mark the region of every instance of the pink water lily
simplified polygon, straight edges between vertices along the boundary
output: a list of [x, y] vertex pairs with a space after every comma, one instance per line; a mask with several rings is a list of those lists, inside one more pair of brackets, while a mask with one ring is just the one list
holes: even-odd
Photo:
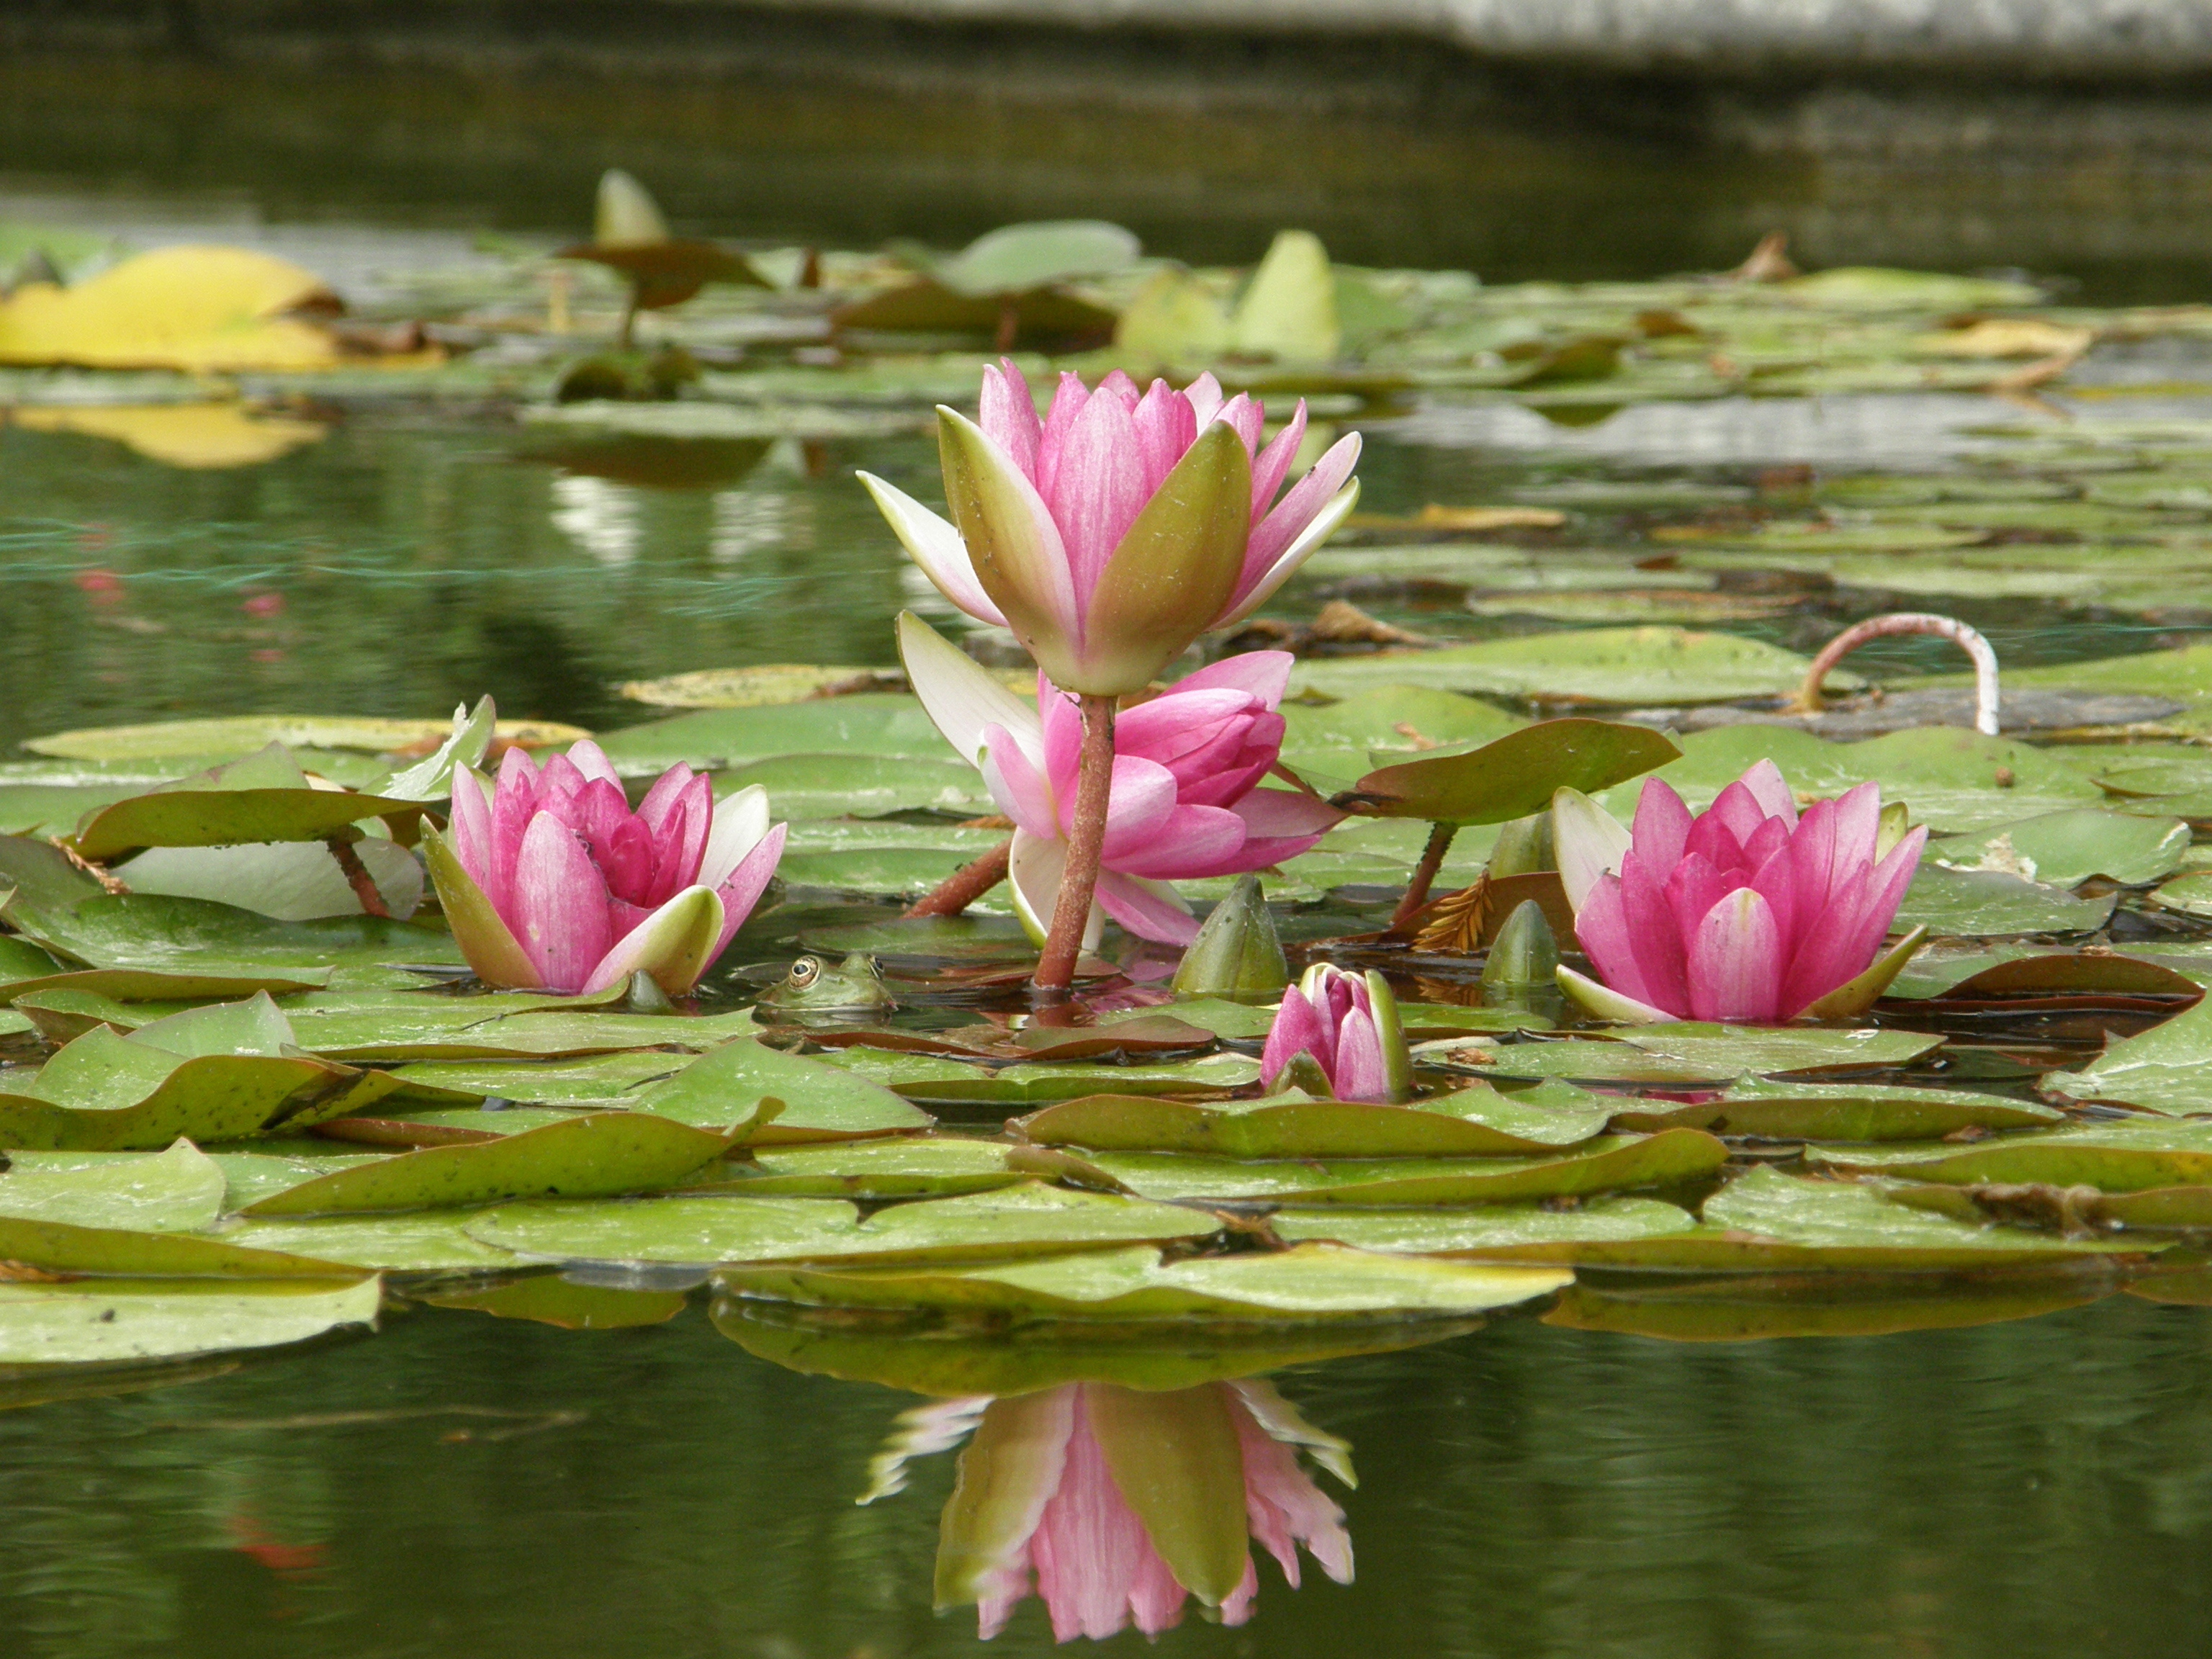
[[1275, 1089], [1297, 1055], [1310, 1054], [1334, 1098], [1352, 1102], [1388, 1103], [1404, 1099], [1411, 1088], [1410, 1058], [1399, 1025], [1394, 994], [1382, 975], [1374, 972], [1355, 975], [1324, 963], [1310, 967], [1298, 984], [1286, 988], [1265, 1043], [1261, 1060], [1263, 1087]]
[[1259, 1540], [1294, 1589], [1300, 1583], [1300, 1544], [1336, 1583], [1351, 1582], [1353, 1556], [1342, 1512], [1298, 1463], [1300, 1444], [1349, 1485], [1348, 1446], [1312, 1427], [1267, 1382], [1244, 1381], [1155, 1393], [1091, 1382], [990, 1401], [957, 1401], [923, 1410], [945, 1418], [949, 1433], [916, 1433], [912, 1448], [935, 1449], [974, 1423], [974, 1438], [960, 1457], [958, 1485], [945, 1511], [935, 1587], [939, 1607], [974, 1601], [982, 1638], [997, 1636], [1032, 1589], [1045, 1602], [1057, 1640], [1105, 1639], [1133, 1624], [1149, 1637], [1176, 1625], [1193, 1595], [1232, 1626], [1249, 1619], [1259, 1586], [1246, 1538]]
[[[1185, 945], [1197, 936], [1198, 921], [1170, 883], [1265, 869], [1307, 850], [1344, 816], [1316, 795], [1258, 786], [1278, 760], [1285, 723], [1277, 710], [1293, 660], [1286, 653], [1261, 652], [1233, 656], [1188, 677], [1166, 693], [1118, 714], [1105, 838], [1087, 940], [1094, 945], [1106, 915], [1141, 939]], [[1082, 732], [1078, 705], [1040, 676], [1035, 709], [909, 612], [900, 617], [900, 646], [911, 682], [938, 729], [981, 772], [996, 804], [1016, 824], [1008, 870], [1018, 912], [1034, 937], [1043, 940], [1064, 875]]]
[[519, 748], [507, 751], [495, 786], [465, 770], [454, 781], [450, 840], [427, 837], [430, 869], [458, 944], [479, 979], [497, 987], [595, 994], [644, 970], [670, 995], [689, 992], [723, 951], [759, 899], [780, 861], [787, 826], [771, 823], [765, 791], [754, 785], [716, 803], [708, 777], [679, 763], [661, 775], [634, 811], [605, 753], [587, 739], [538, 767]]
[[859, 474], [911, 556], [949, 601], [973, 617], [1011, 629], [1054, 684], [1079, 695], [1121, 695], [1142, 689], [1201, 634], [1233, 625], [1261, 605], [1351, 513], [1359, 489], [1352, 472], [1361, 447], [1357, 434], [1339, 440], [1299, 481], [1283, 489], [1308, 423], [1304, 401], [1273, 441], [1262, 445], [1263, 405], [1243, 394], [1227, 399], [1211, 374], [1177, 392], [1158, 380], [1144, 392], [1118, 369], [1091, 391], [1073, 373], [1064, 373], [1042, 421], [1023, 374], [1009, 360], [984, 372], [978, 421], [939, 408], [941, 458], [951, 522], [872, 474]]
[[1562, 878], [1577, 911], [1576, 934], [1605, 984], [1601, 988], [1564, 969], [1560, 981], [1571, 991], [1610, 992], [1606, 1011], [1627, 1018], [1770, 1022], [1790, 1019], [1828, 1000], [1853, 1005], [1824, 1009], [1839, 1014], [1868, 1006], [1902, 965], [1917, 936], [1885, 955], [1881, 948], [1915, 872], [1928, 831], [1915, 828], [1881, 857], [1880, 787], [1869, 781], [1799, 813], [1787, 783], [1771, 761], [1762, 761], [1723, 790], [1709, 810], [1693, 816], [1674, 789], [1656, 778], [1645, 781], [1632, 828], [1624, 834], [1587, 800], [1554, 805]]

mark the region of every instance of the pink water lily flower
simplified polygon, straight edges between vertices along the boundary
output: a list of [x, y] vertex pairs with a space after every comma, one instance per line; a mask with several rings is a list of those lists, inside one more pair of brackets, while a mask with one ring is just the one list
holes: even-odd
[[974, 1601], [982, 1638], [997, 1636], [1032, 1589], [1045, 1602], [1057, 1640], [1105, 1639], [1133, 1624], [1149, 1637], [1176, 1625], [1194, 1595], [1231, 1626], [1249, 1619], [1259, 1587], [1246, 1537], [1261, 1541], [1293, 1589], [1300, 1583], [1300, 1544], [1336, 1583], [1351, 1582], [1353, 1556], [1342, 1512], [1298, 1463], [1299, 1444], [1349, 1485], [1348, 1446], [1310, 1426], [1269, 1384], [1246, 1380], [1156, 1393], [1090, 1382], [990, 1401], [953, 1401], [911, 1415], [945, 1417], [949, 1431], [915, 1433], [912, 1449], [938, 1449], [974, 1423], [974, 1438], [960, 1456], [958, 1485], [944, 1513], [935, 1595], [939, 1607]]
[[1118, 369], [1091, 391], [1073, 373], [1064, 373], [1042, 421], [1021, 372], [1008, 360], [984, 371], [978, 422], [939, 406], [940, 453], [951, 523], [878, 477], [859, 474], [911, 556], [949, 601], [973, 617], [1011, 629], [1054, 684], [1078, 695], [1117, 696], [1141, 690], [1201, 634], [1235, 624], [1261, 605], [1350, 514], [1359, 491], [1352, 473], [1362, 445], [1357, 434], [1341, 439], [1286, 493], [1283, 489], [1307, 424], [1304, 401], [1273, 441], [1262, 446], [1263, 405], [1243, 394], [1227, 399], [1210, 374], [1179, 392], [1158, 380], [1144, 392]]
[[[1624, 1017], [1768, 1023], [1792, 1018], [1850, 987], [1848, 1012], [1869, 1005], [1902, 966], [1913, 941], [1881, 956], [1883, 942], [1916, 869], [1928, 831], [1916, 828], [1880, 857], [1880, 787], [1869, 781], [1798, 814], [1790, 790], [1773, 762], [1763, 760], [1723, 791], [1709, 810], [1693, 816], [1674, 788], [1655, 777], [1645, 781], [1632, 825], [1625, 836], [1590, 802], [1554, 807], [1563, 881], [1577, 909], [1576, 934]], [[1590, 982], [1562, 969], [1561, 981], [1571, 992]]]
[[716, 803], [708, 777], [679, 763], [663, 774], [633, 811], [613, 767], [598, 745], [585, 739], [538, 769], [520, 749], [507, 750], [495, 786], [465, 770], [454, 781], [450, 840], [426, 836], [430, 869], [448, 922], [470, 965], [486, 983], [501, 988], [596, 994], [645, 970], [670, 995], [689, 992], [727, 945], [764, 891], [781, 855], [787, 826], [770, 823], [766, 792], [754, 785]]
[[[1168, 692], [1118, 714], [1105, 842], [1085, 945], [1095, 945], [1106, 915], [1140, 938], [1182, 946], [1197, 937], [1198, 921], [1170, 883], [1260, 870], [1309, 850], [1344, 815], [1313, 794], [1258, 786], [1277, 762], [1285, 725], [1278, 709], [1293, 660], [1286, 653], [1261, 652], [1233, 656], [1187, 678]], [[910, 680], [938, 729], [981, 772], [999, 808], [1016, 823], [1008, 869], [1018, 910], [1034, 938], [1045, 939], [1062, 878], [1077, 781], [1082, 722], [1077, 704], [1040, 676], [1035, 709], [911, 613], [902, 613], [899, 641]]]
[[1380, 973], [1352, 974], [1326, 963], [1310, 966], [1297, 984], [1286, 988], [1264, 1046], [1261, 1060], [1262, 1086], [1273, 1090], [1297, 1054], [1310, 1055], [1334, 1098], [1350, 1102], [1389, 1103], [1405, 1099], [1411, 1088], [1410, 1057], [1399, 1024], [1394, 994]]

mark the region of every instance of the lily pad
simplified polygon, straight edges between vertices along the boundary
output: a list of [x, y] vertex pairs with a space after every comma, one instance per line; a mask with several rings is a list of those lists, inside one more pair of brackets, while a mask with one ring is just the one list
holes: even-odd
[[[1808, 659], [1766, 643], [1741, 636], [1658, 626], [1546, 633], [1416, 653], [1382, 653], [1371, 656], [1304, 661], [1293, 672], [1291, 691], [1344, 697], [1382, 685], [1403, 684], [1541, 702], [1620, 705], [1695, 703], [1792, 693], [1804, 677]], [[1838, 689], [1854, 688], [1861, 683], [1838, 673], [1828, 683]]]
[[1419, 1047], [1417, 1060], [1431, 1054], [1476, 1065], [1498, 1076], [1657, 1083], [1723, 1081], [1755, 1074], [1784, 1074], [1904, 1066], [1942, 1044], [1942, 1037], [1911, 1031], [1799, 1027], [1745, 1028], [1694, 1022], [1620, 1028], [1608, 1039], [1570, 1038], [1473, 1046], [1443, 1041]]
[[1464, 1315], [1531, 1301], [1572, 1281], [1570, 1272], [1538, 1267], [1490, 1267], [1402, 1257], [1312, 1243], [1280, 1252], [1169, 1261], [1148, 1247], [1103, 1251], [994, 1267], [860, 1271], [765, 1266], [724, 1271], [722, 1287], [741, 1295], [835, 1306], [927, 1309], [967, 1314], [1112, 1321], [1190, 1320], [1201, 1317], [1291, 1321]]
[[1570, 718], [1531, 725], [1468, 753], [1408, 761], [1368, 773], [1350, 793], [1334, 797], [1333, 804], [1363, 814], [1455, 823], [1498, 823], [1545, 811], [1561, 787], [1594, 793], [1677, 758], [1681, 751], [1668, 738], [1648, 727]]
[[57, 1274], [146, 1279], [301, 1279], [327, 1281], [359, 1277], [348, 1266], [289, 1251], [179, 1232], [79, 1225], [66, 1222], [0, 1217], [0, 1261]]
[[1258, 1081], [1260, 1068], [1256, 1060], [1226, 1052], [1182, 1061], [1120, 1066], [1076, 1063], [1013, 1065], [994, 1070], [931, 1055], [885, 1050], [859, 1044], [823, 1056], [823, 1061], [869, 1079], [912, 1101], [1009, 1107], [1042, 1104], [1098, 1092], [1210, 1095], [1225, 1094]]
[[51, 951], [95, 968], [241, 978], [290, 977], [398, 963], [464, 967], [458, 947], [446, 931], [365, 915], [286, 922], [246, 909], [209, 901], [148, 894], [96, 894], [68, 908], [33, 902], [21, 890], [0, 912], [18, 932]]
[[1978, 937], [2078, 933], [2096, 931], [2108, 921], [2117, 902], [2114, 894], [2094, 899], [2077, 898], [2061, 887], [2049, 886], [1994, 870], [1952, 871], [1924, 861], [1915, 875], [1893, 924], [1900, 929], [1923, 927], [1937, 936]]
[[973, 767], [956, 761], [859, 754], [782, 754], [714, 775], [717, 795], [754, 785], [765, 787], [778, 812], [801, 818], [839, 817], [878, 817], [893, 812], [928, 810], [964, 817], [995, 811], [989, 792]]
[[669, 1185], [724, 1155], [726, 1138], [642, 1114], [597, 1112], [488, 1143], [426, 1148], [331, 1173], [247, 1206], [243, 1213], [254, 1217], [302, 1216], [341, 1212], [405, 1210], [485, 1203], [526, 1197], [599, 1197]]
[[671, 1077], [692, 1062], [688, 1055], [653, 1049], [643, 1051], [627, 1050], [547, 1060], [439, 1060], [414, 1062], [394, 1068], [403, 1097], [456, 1103], [495, 1098], [519, 1104], [568, 1107], [632, 1103], [636, 1092], [648, 1085]]
[[1483, 1204], [1577, 1195], [1664, 1185], [1709, 1174], [1726, 1162], [1728, 1151], [1720, 1140], [1695, 1129], [1670, 1129], [1652, 1136], [1601, 1136], [1562, 1153], [1514, 1158], [1410, 1158], [1261, 1162], [1162, 1152], [1097, 1152], [1087, 1157], [1087, 1164], [1140, 1198], [1166, 1201], [1224, 1200], [1381, 1206]]
[[416, 1293], [417, 1299], [437, 1307], [483, 1312], [495, 1317], [521, 1319], [573, 1330], [629, 1329], [665, 1323], [685, 1310], [689, 1297], [682, 1291], [636, 1290], [574, 1283], [556, 1275], [540, 1273], [494, 1285], [472, 1285]]
[[[70, 840], [80, 857], [106, 862], [140, 848], [204, 848], [320, 839], [337, 834], [365, 818], [414, 816], [422, 811], [419, 803], [311, 787], [292, 757], [273, 745], [270, 750], [171, 786], [94, 809]], [[240, 779], [288, 771], [294, 780], [270, 787], [246, 787]]]
[[2050, 1092], [2077, 1100], [2113, 1102], [2161, 1112], [2183, 1113], [2212, 1112], [2212, 1003], [2203, 1002], [2137, 1036], [2112, 1043], [2098, 1059], [2079, 1071], [2049, 1074], [2042, 1084]]
[[515, 1267], [521, 1261], [514, 1253], [479, 1242], [465, 1231], [474, 1212], [453, 1211], [289, 1219], [237, 1219], [216, 1235], [225, 1244], [289, 1254], [373, 1270], [397, 1273], [477, 1273]]
[[1109, 1151], [1154, 1151], [1214, 1154], [1232, 1158], [1492, 1156], [1524, 1154], [1580, 1144], [1603, 1131], [1608, 1115], [1603, 1103], [1565, 1109], [1528, 1105], [1481, 1085], [1402, 1106], [1376, 1105], [1291, 1096], [1202, 1104], [1137, 1096], [1103, 1094], [1077, 1098], [1016, 1121], [1007, 1127], [1030, 1142]]
[[276, 1346], [304, 1340], [343, 1326], [374, 1324], [381, 1300], [380, 1285], [373, 1278], [356, 1283], [270, 1280], [246, 1290], [228, 1283], [196, 1284], [167, 1280], [128, 1280], [117, 1284], [30, 1285], [0, 1283], [0, 1365], [140, 1362], [200, 1353]]
[[213, 1224], [222, 1210], [225, 1188], [222, 1169], [185, 1139], [157, 1154], [102, 1156], [95, 1158], [29, 1155], [15, 1156], [0, 1179], [0, 1217], [70, 1224], [77, 1227], [187, 1233], [200, 1231]]
[[[915, 696], [878, 693], [697, 712], [622, 729], [600, 738], [601, 747], [620, 773], [650, 777], [680, 762], [701, 769], [734, 768], [787, 754], [827, 755], [844, 752], [883, 757], [940, 759], [946, 744]], [[779, 796], [775, 804], [780, 816], [796, 816]]]
[[640, 1091], [628, 1103], [635, 1109], [700, 1127], [728, 1129], [750, 1120], [769, 1098], [781, 1102], [781, 1111], [759, 1125], [748, 1138], [749, 1144], [766, 1146], [908, 1133], [932, 1127], [934, 1120], [896, 1094], [847, 1067], [788, 1054], [750, 1038], [718, 1048], [672, 1077]]
[[1793, 1084], [1746, 1079], [1709, 1103], [1677, 1105], [1655, 1101], [1616, 1112], [1612, 1123], [1620, 1130], [1644, 1131], [1677, 1126], [1700, 1127], [1724, 1136], [1833, 1141], [1923, 1140], [1937, 1139], [1964, 1128], [2027, 1128], [2063, 1122], [2063, 1115], [2051, 1108], [2002, 1097], [1952, 1091], [1851, 1084]]
[[2016, 822], [1973, 836], [1944, 837], [1929, 842], [1925, 859], [1961, 872], [1994, 870], [2050, 886], [2071, 888], [2095, 875], [2129, 885], [2155, 881], [2177, 869], [2191, 844], [2190, 827], [2180, 820], [2139, 817], [2088, 807]]
[[1031, 1179], [1030, 1175], [1010, 1166], [1007, 1155], [1015, 1149], [1003, 1142], [936, 1135], [843, 1145], [765, 1150], [757, 1153], [753, 1172], [734, 1169], [728, 1184], [733, 1191], [791, 1196], [846, 1198], [865, 1200], [945, 1196], [1013, 1187]]
[[2095, 1187], [2107, 1193], [2135, 1192], [2156, 1188], [2212, 1184], [2212, 1123], [2155, 1119], [2079, 1125], [2038, 1133], [2001, 1137], [1967, 1146], [1937, 1151], [1897, 1149], [1879, 1153], [1835, 1147], [1810, 1147], [1808, 1160], [1836, 1169], [1956, 1184], [1997, 1182]]
[[1502, 1204], [1455, 1210], [1283, 1209], [1269, 1218], [1277, 1235], [1290, 1243], [1321, 1239], [1366, 1250], [1502, 1261], [1574, 1262], [1583, 1244], [1630, 1241], [1686, 1233], [1697, 1228], [1696, 1218], [1677, 1206], [1644, 1198], [1602, 1197], [1566, 1209], [1530, 1202]]

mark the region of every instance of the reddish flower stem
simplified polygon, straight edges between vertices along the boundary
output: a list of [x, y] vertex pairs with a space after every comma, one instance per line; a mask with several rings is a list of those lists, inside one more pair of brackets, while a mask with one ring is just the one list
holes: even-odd
[[956, 871], [904, 913], [908, 918], [955, 915], [1006, 878], [1012, 844], [1011, 840]]
[[1100, 865], [1110, 793], [1116, 700], [1109, 696], [1084, 695], [1080, 700], [1084, 731], [1076, 799], [1066, 844], [1066, 863], [1047, 942], [1032, 981], [1036, 988], [1046, 991], [1064, 991], [1071, 985], [1091, 908]]
[[1455, 837], [1458, 825], [1437, 822], [1433, 824], [1423, 853], [1413, 872], [1409, 886], [1393, 915], [1389, 927], [1393, 929], [1401, 927], [1426, 902], [1434, 880]]
[[350, 844], [333, 839], [325, 842], [328, 850], [347, 879], [365, 914], [374, 917], [388, 918], [390, 914], [374, 879]]
[[1917, 633], [1943, 637], [1960, 646], [1973, 663], [1976, 678], [1975, 730], [1987, 736], [1998, 736], [2000, 699], [1997, 659], [1986, 639], [1978, 630], [1954, 618], [1933, 613], [1893, 613], [1866, 619], [1848, 629], [1828, 643], [1814, 659], [1790, 706], [1798, 712], [1817, 714], [1823, 707], [1821, 690], [1825, 678], [1848, 653], [1873, 638]]

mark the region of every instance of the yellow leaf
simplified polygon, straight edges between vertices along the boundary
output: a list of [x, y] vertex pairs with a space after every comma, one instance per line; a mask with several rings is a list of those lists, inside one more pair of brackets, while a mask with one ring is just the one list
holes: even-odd
[[339, 349], [327, 329], [294, 314], [304, 311], [333, 313], [341, 304], [317, 277], [295, 265], [249, 250], [215, 246], [176, 246], [137, 255], [76, 286], [64, 289], [48, 283], [27, 283], [0, 306], [0, 362], [113, 368], [164, 368], [193, 371], [323, 369], [339, 362]]
[[119, 441], [147, 459], [179, 468], [218, 469], [255, 465], [272, 460], [323, 437], [328, 428], [318, 422], [280, 416], [264, 416], [237, 403], [207, 403], [147, 405], [19, 407], [12, 417], [24, 429], [46, 432], [70, 432]]
[[2094, 331], [2089, 328], [2061, 325], [2033, 319], [1984, 319], [1945, 333], [1920, 336], [1913, 343], [1918, 354], [1989, 359], [2080, 355], [2094, 342]]

